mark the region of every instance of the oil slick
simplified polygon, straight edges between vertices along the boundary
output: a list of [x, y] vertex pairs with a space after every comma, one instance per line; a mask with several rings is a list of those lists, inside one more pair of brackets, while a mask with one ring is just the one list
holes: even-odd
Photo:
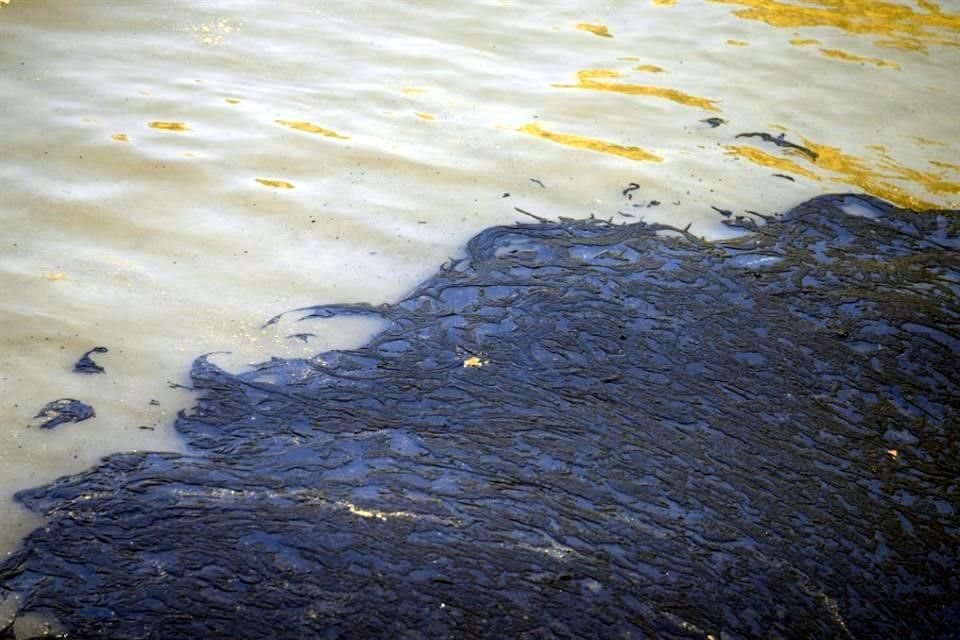
[[614, 83], [598, 81], [598, 78], [616, 78], [622, 75], [617, 71], [602, 69], [588, 69], [577, 72], [577, 83], [572, 85], [566, 84], [556, 84], [550, 85], [556, 88], [571, 89], [579, 89], [614, 92], [630, 95], [653, 97], [668, 100], [682, 105], [700, 108], [708, 111], [719, 112], [716, 101], [696, 96], [690, 95], [678, 90], [669, 88], [634, 84]]
[[332, 130], [321, 127], [309, 122], [303, 121], [276, 120], [276, 123], [286, 127], [309, 133], [317, 134], [334, 139], [346, 140], [350, 137], [342, 135]]
[[624, 146], [601, 140], [574, 135], [553, 132], [543, 129], [538, 123], [530, 123], [519, 127], [517, 131], [573, 148], [589, 150], [622, 157], [636, 161], [655, 162], [661, 162], [662, 158], [638, 147], [630, 146]]

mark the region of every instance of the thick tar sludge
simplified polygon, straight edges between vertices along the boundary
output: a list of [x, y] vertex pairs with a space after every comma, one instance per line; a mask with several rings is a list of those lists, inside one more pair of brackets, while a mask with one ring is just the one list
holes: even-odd
[[48, 403], [36, 414], [35, 419], [42, 419], [39, 427], [45, 429], [52, 429], [69, 422], [80, 422], [95, 417], [96, 413], [92, 406], [71, 398], [62, 398]]
[[5, 593], [20, 593], [20, 614], [45, 613], [78, 638], [544, 638], [697, 637], [908, 638], [956, 637], [960, 616], [960, 212], [911, 213], [859, 196], [818, 197], [738, 240], [708, 244], [658, 227], [584, 222], [524, 224], [486, 230], [469, 243], [467, 258], [450, 264], [398, 305], [316, 307], [307, 317], [373, 312], [392, 322], [360, 350], [263, 363], [253, 372], [232, 376], [200, 357], [192, 376], [203, 398], [177, 425], [194, 449], [190, 455], [151, 453], [110, 456], [98, 469], [19, 494], [20, 501], [50, 519], [0, 571]]

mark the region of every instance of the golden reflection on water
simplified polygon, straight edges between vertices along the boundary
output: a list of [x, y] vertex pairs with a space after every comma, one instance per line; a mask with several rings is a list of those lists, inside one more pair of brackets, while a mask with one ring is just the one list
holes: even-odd
[[929, 163], [935, 166], [948, 169], [960, 173], [960, 165], [939, 161], [934, 160], [930, 160]]
[[825, 57], [860, 63], [867, 63], [882, 67], [892, 68], [897, 70], [901, 70], [900, 65], [894, 62], [878, 58], [858, 55], [849, 53], [838, 49], [828, 49], [822, 48], [818, 51]]
[[[943, 171], [924, 171], [901, 165], [879, 145], [868, 145], [877, 157], [874, 161], [861, 157], [845, 153], [839, 148], [817, 143], [801, 137], [803, 146], [816, 154], [816, 159], [791, 149], [784, 150], [781, 155], [774, 155], [748, 145], [725, 145], [727, 154], [785, 173], [796, 174], [815, 181], [825, 181], [855, 186], [867, 193], [889, 201], [899, 206], [919, 211], [938, 208], [938, 204], [921, 198], [912, 193], [919, 188], [933, 194], [960, 195], [960, 183], [946, 179], [947, 172], [955, 168], [946, 163], [930, 160], [930, 164], [947, 170]], [[947, 205], [956, 208], [960, 208], [960, 198]], [[801, 165], [790, 157], [806, 163]]]
[[550, 85], [556, 88], [570, 88], [613, 92], [631, 95], [654, 97], [669, 100], [676, 103], [716, 112], [720, 111], [713, 100], [691, 95], [675, 89], [645, 85], [603, 82], [599, 82], [595, 78], [613, 78], [622, 76], [618, 71], [599, 69], [588, 69], [577, 72], [577, 84], [572, 85], [560, 84]]
[[278, 124], [301, 131], [322, 135], [326, 137], [345, 140], [350, 138], [334, 131], [316, 125], [309, 122], [301, 121], [275, 120]]
[[598, 36], [611, 38], [613, 37], [609, 32], [607, 26], [599, 24], [579, 23], [575, 27], [580, 30], [586, 31]]
[[789, 173], [803, 176], [816, 181], [820, 181], [820, 176], [814, 172], [804, 168], [788, 158], [776, 156], [751, 146], [745, 145], [725, 145], [727, 155], [743, 158], [753, 163], [785, 173]]
[[853, 34], [886, 36], [876, 41], [877, 45], [925, 52], [930, 44], [960, 46], [960, 38], [953, 34], [960, 33], [960, 14], [943, 12], [938, 4], [924, 0], [917, 0], [923, 13], [903, 4], [873, 0], [808, 0], [804, 2], [790, 2], [779, 0], [710, 0], [717, 3], [744, 6], [748, 8], [734, 10], [732, 14], [744, 19], [761, 21], [775, 27], [795, 29], [802, 27], [833, 27]]
[[292, 183], [280, 180], [271, 179], [267, 179], [257, 178], [256, 181], [261, 184], [265, 186], [276, 188], [287, 189], [293, 189], [296, 187]]
[[180, 132], [191, 130], [182, 122], [160, 121], [148, 122], [148, 126], [155, 129]]
[[656, 162], [661, 162], [662, 158], [640, 148], [632, 146], [624, 146], [609, 142], [575, 135], [552, 132], [543, 129], [536, 123], [529, 123], [516, 129], [520, 132], [551, 141], [569, 147], [594, 151], [622, 157], [637, 161]]
[[435, 120], [435, 117], [430, 114], [422, 112], [415, 112], [415, 115], [419, 118], [430, 121]]
[[666, 71], [660, 67], [655, 65], [643, 64], [633, 68], [637, 71], [653, 73], [663, 73]]
[[116, 141], [123, 142], [129, 142], [128, 137], [126, 134], [122, 133], [116, 133], [112, 135], [111, 134], [111, 138]]

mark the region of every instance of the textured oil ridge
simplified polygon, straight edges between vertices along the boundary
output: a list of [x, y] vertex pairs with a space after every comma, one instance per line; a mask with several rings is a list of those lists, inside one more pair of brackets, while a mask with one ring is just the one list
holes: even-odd
[[547, 638], [696, 637], [909, 638], [956, 637], [960, 615], [960, 423], [960, 212], [911, 213], [864, 197], [833, 196], [814, 199], [733, 241], [710, 243], [659, 227], [594, 221], [528, 224], [488, 229], [468, 243], [468, 257], [451, 263], [399, 304], [324, 306], [303, 311], [310, 319], [351, 312], [383, 315], [391, 325], [362, 349], [265, 363], [250, 373], [232, 376], [201, 357], [192, 369], [200, 404], [176, 424], [193, 448], [191, 455], [148, 453], [110, 456], [98, 469], [19, 494], [21, 501], [50, 519], [0, 571], [0, 585], [20, 594], [20, 613], [42, 612], [79, 638]]

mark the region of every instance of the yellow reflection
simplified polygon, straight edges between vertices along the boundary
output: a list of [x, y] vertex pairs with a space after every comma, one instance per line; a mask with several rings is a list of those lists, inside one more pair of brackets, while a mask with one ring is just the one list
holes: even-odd
[[790, 44], [797, 46], [816, 45], [821, 44], [820, 40], [810, 38], [806, 39], [795, 38], [790, 40], [789, 39]]
[[926, 146], [939, 146], [944, 147], [947, 145], [941, 141], [920, 137], [913, 138], [921, 145]]
[[652, 0], [652, 4], [660, 6], [667, 6], [676, 4], [676, 0]]
[[128, 138], [126, 134], [122, 133], [116, 133], [111, 136], [112, 139], [116, 141], [124, 142], [128, 142]]
[[53, 282], [54, 281], [60, 281], [65, 279], [65, 274], [61, 272], [55, 272], [51, 273], [46, 273], [42, 276], [49, 281]]
[[682, 105], [698, 107], [710, 111], [720, 111], [713, 100], [690, 95], [675, 89], [633, 84], [599, 82], [595, 78], [612, 78], [621, 76], [618, 72], [610, 70], [594, 69], [590, 69], [577, 72], [577, 84], [573, 85], [553, 84], [552, 86], [558, 88], [572, 88], [614, 92], [632, 95], [650, 96], [669, 100]]
[[728, 39], [726, 42], [727, 45], [734, 46], [742, 47], [749, 46], [749, 42], [743, 41]]
[[638, 65], [635, 70], [644, 72], [655, 73], [662, 73], [666, 71], [659, 66], [653, 65], [643, 64], [645, 65]]
[[926, 52], [926, 47], [918, 41], [878, 40], [873, 43], [878, 46], [890, 48], [895, 48], [913, 51]]
[[[898, 206], [918, 210], [937, 208], [941, 205], [913, 194], [917, 192], [950, 196], [960, 194], [960, 182], [953, 182], [945, 178], [947, 171], [924, 171], [905, 166], [897, 162], [883, 151], [876, 152], [876, 161], [844, 153], [841, 149], [817, 143], [801, 137], [803, 146], [816, 154], [816, 160], [798, 153], [796, 157], [803, 165], [780, 155], [773, 155], [750, 146], [726, 146], [726, 153], [781, 172], [797, 174], [817, 181], [826, 180], [834, 183], [852, 185], [867, 193], [884, 199]], [[950, 170], [937, 161], [929, 161], [932, 165]], [[959, 199], [947, 203], [951, 207], [960, 206]]]
[[901, 70], [900, 64], [878, 58], [860, 56], [836, 49], [827, 49], [821, 48], [820, 51], [823, 56], [847, 61], [874, 64], [879, 67], [885, 67]]
[[158, 121], [148, 122], [148, 126], [155, 129], [173, 131], [181, 132], [191, 130], [182, 122]]
[[618, 156], [638, 161], [661, 162], [661, 158], [638, 147], [623, 146], [600, 140], [567, 134], [551, 132], [543, 129], [536, 123], [529, 123], [519, 128], [518, 131], [563, 145], [574, 148], [585, 149]]
[[225, 101], [230, 104], [239, 104], [241, 101], [239, 99], [231, 98], [225, 98]]
[[275, 120], [278, 124], [301, 131], [317, 134], [332, 138], [346, 140], [350, 137], [341, 135], [331, 130], [303, 121]]
[[729, 145], [725, 147], [728, 155], [744, 158], [756, 164], [770, 168], [785, 173], [790, 173], [800, 175], [816, 181], [820, 181], [820, 177], [815, 173], [799, 165], [795, 162], [789, 159], [769, 154], [754, 147], [743, 145]]
[[576, 26], [577, 29], [587, 31], [601, 37], [614, 37], [609, 32], [607, 26], [598, 24], [578, 23]]
[[935, 166], [952, 170], [960, 174], [960, 165], [939, 161], [934, 160], [930, 160], [929, 163]]
[[401, 92], [411, 95], [422, 94], [426, 92], [426, 90], [421, 88], [413, 87], [401, 87]]
[[419, 118], [426, 120], [435, 120], [434, 116], [431, 115], [427, 113], [419, 112], [415, 112], [415, 115]]
[[276, 188], [289, 189], [294, 189], [295, 185], [286, 181], [266, 179], [257, 178], [256, 181], [261, 184], [265, 186]]
[[903, 4], [878, 0], [805, 0], [793, 2], [786, 0], [710, 0], [719, 3], [743, 6], [747, 8], [733, 10], [734, 15], [744, 19], [761, 21], [775, 27], [794, 29], [802, 27], [831, 27], [855, 34], [883, 36], [878, 45], [926, 52], [926, 45], [933, 44], [960, 46], [960, 14], [943, 12], [938, 4], [925, 0], [918, 0], [918, 10]]

